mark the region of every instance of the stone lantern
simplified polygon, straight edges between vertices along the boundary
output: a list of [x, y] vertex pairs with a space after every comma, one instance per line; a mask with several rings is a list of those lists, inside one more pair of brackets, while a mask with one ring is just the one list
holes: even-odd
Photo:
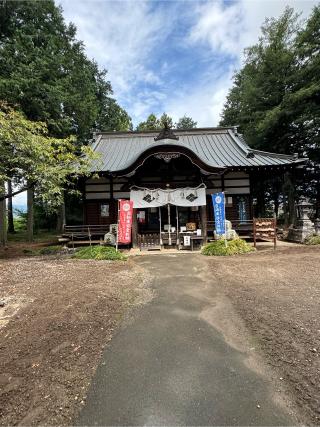
[[310, 220], [310, 216], [313, 210], [313, 204], [308, 201], [308, 200], [304, 198], [302, 201], [297, 204], [298, 220], [301, 224], [311, 224], [313, 225], [312, 221]]
[[313, 210], [313, 205], [308, 200], [304, 198], [296, 205], [297, 209], [297, 218], [293, 227], [289, 227], [288, 239], [296, 242], [303, 243], [306, 238], [307, 237], [315, 233], [315, 227], [313, 222], [311, 221], [310, 216]]

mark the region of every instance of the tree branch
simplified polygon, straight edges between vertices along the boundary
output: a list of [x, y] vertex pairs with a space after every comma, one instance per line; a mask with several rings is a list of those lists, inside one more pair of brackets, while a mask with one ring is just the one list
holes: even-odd
[[0, 197], [0, 202], [1, 202], [9, 198], [19, 194], [33, 187], [36, 183], [37, 182], [32, 182], [28, 185], [27, 185], [16, 191], [11, 193], [12, 194], [1, 194]]

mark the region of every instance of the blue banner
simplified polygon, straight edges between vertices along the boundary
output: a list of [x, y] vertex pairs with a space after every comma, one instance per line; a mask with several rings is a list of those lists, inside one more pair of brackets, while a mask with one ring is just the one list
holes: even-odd
[[212, 200], [214, 212], [215, 223], [215, 227], [216, 233], [221, 235], [226, 233], [225, 232], [225, 197], [223, 192], [218, 193], [210, 195], [212, 196]]

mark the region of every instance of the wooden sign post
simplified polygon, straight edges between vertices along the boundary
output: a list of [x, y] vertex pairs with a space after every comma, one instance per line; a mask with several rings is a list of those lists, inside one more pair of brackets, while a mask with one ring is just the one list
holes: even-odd
[[266, 240], [270, 240], [274, 242], [274, 250], [276, 247], [277, 236], [276, 231], [276, 218], [254, 218], [253, 221], [253, 229], [254, 247], [256, 247], [256, 244], [257, 238], [265, 239]]

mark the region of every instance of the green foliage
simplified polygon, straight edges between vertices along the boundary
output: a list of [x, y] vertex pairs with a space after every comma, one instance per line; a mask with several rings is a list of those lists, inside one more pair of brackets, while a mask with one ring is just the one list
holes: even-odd
[[174, 126], [178, 129], [188, 129], [195, 128], [198, 124], [190, 117], [186, 116], [186, 115], [179, 119], [177, 123], [173, 124], [173, 119], [165, 113], [159, 118], [153, 113], [148, 116], [147, 121], [139, 123], [135, 130], [139, 131], [154, 130], [159, 130], [163, 129], [166, 124], [169, 128], [173, 128]]
[[[53, 242], [57, 242], [57, 231], [37, 230], [36, 231], [34, 235], [34, 241], [38, 243], [45, 243], [49, 245], [53, 243]], [[21, 229], [12, 234], [8, 234], [8, 241], [15, 242], [26, 242], [27, 240], [27, 233], [25, 229]]]
[[241, 239], [234, 239], [236, 240], [227, 241], [227, 247], [224, 240], [219, 240], [209, 243], [202, 248], [202, 254], [208, 256], [227, 256], [252, 252], [255, 249], [245, 241]]
[[102, 131], [129, 131], [133, 129], [132, 120], [128, 113], [116, 103], [116, 101], [110, 98], [111, 99], [106, 99], [104, 106], [101, 110], [97, 119], [97, 128]]
[[258, 149], [288, 154], [297, 153], [301, 156], [310, 158], [309, 167], [305, 169], [298, 190], [317, 200], [320, 210], [320, 140], [320, 50], [320, 5], [314, 7], [313, 12], [305, 23], [300, 23], [293, 9], [287, 7], [280, 19], [268, 19], [262, 27], [262, 35], [257, 44], [245, 50], [245, 65], [234, 75], [234, 84], [229, 93], [224, 108], [220, 124], [225, 126], [234, 125], [239, 125], [239, 131], [243, 133], [250, 145]]
[[320, 245], [320, 235], [313, 235], [306, 238], [305, 243], [305, 244], [310, 245]]
[[104, 246], [91, 246], [85, 247], [79, 249], [74, 253], [73, 258], [82, 259], [107, 260], [126, 260], [126, 258], [120, 251], [116, 251], [116, 249], [112, 247]]
[[83, 259], [109, 260], [112, 261], [124, 261], [128, 258], [119, 251], [116, 251], [114, 247], [108, 246], [87, 246], [79, 249], [73, 254], [72, 258]]
[[110, 96], [112, 92], [111, 84], [106, 78], [106, 70], [99, 70], [96, 63], [86, 57], [83, 43], [76, 39], [76, 27], [72, 24], [67, 25], [64, 21], [61, 8], [56, 6], [53, 0], [27, 1], [12, 0], [0, 2], [0, 99], [19, 106], [29, 120], [47, 122], [49, 134], [56, 137], [76, 136], [78, 144], [83, 144], [89, 139], [92, 128], [101, 128], [107, 130], [122, 130], [130, 126], [131, 120], [125, 112]]
[[20, 210], [16, 210], [15, 212], [14, 219], [14, 226], [15, 232], [19, 233], [19, 232], [28, 230], [27, 229], [27, 213]]
[[138, 125], [136, 129], [137, 131], [156, 130], [161, 130], [164, 126], [166, 124], [170, 127], [174, 126], [173, 125], [173, 121], [171, 117], [170, 117], [165, 113], [163, 113], [161, 117], [157, 118], [155, 114], [151, 113], [148, 117], [146, 121], [139, 124]]
[[[61, 203], [63, 194], [63, 185], [72, 184], [74, 178], [89, 173], [91, 161], [94, 157], [91, 148], [83, 146], [80, 151], [83, 155], [79, 157], [79, 151], [75, 147], [73, 138], [60, 139], [49, 137], [47, 127], [44, 123], [27, 120], [22, 113], [14, 110], [5, 104], [0, 104], [0, 183], [10, 178], [16, 186], [33, 186], [39, 199], [49, 208], [53, 209]], [[0, 198], [7, 196], [0, 194]]]
[[175, 126], [178, 129], [189, 129], [196, 128], [197, 126], [197, 122], [192, 119], [192, 118], [185, 115], [183, 117], [179, 119]]

